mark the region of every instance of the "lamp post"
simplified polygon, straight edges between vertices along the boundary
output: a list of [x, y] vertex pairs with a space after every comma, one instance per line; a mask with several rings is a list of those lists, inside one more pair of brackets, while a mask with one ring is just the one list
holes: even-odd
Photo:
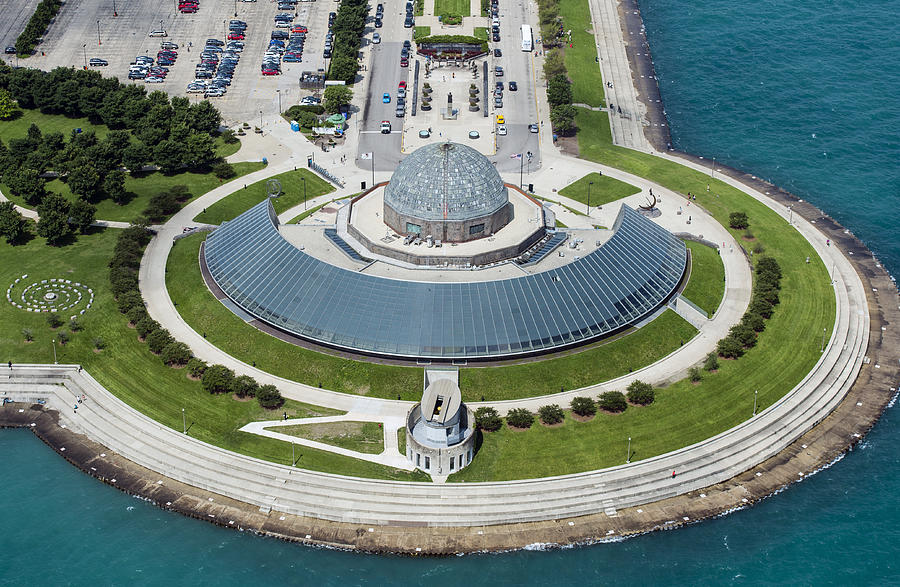
[[306, 178], [301, 176], [301, 180], [303, 184], [304, 192], [304, 210], [308, 209], [307, 208], [307, 189]]
[[631, 449], [630, 451], [631, 441], [631, 437], [628, 437], [627, 441], [626, 460], [626, 464], [630, 463], [630, 457]]
[[100, 21], [98, 18], [97, 22], [98, 38], [98, 46], [103, 44], [102, 43], [100, 33]]
[[56, 347], [55, 346], [55, 339], [56, 338], [52, 339], [52, 343], [54, 356], [54, 364], [58, 364]]
[[183, 424], [183, 434], [186, 434], [186, 421], [185, 408], [182, 408]]
[[714, 176], [716, 168], [716, 159], [717, 158], [713, 157], [713, 166], [711, 176], [711, 178], [714, 178]]
[[83, 43], [83, 48], [84, 66], [85, 71], [87, 68], [86, 48], [86, 43], [84, 45]]
[[116, 7], [115, 0], [113, 0], [113, 8], [114, 12], [113, 16], [116, 17], [117, 17], [117, 12]]
[[789, 224], [792, 224], [792, 212], [793, 204], [789, 205]]
[[594, 182], [593, 181], [589, 181], [588, 187], [587, 198], [587, 214], [589, 217], [590, 211], [590, 195], [592, 186]]
[[520, 153], [519, 155], [520, 165], [520, 180], [519, 187], [521, 188], [523, 184], [523, 179], [524, 159], [524, 155]]
[[822, 344], [821, 345], [820, 352], [824, 352], [824, 346], [827, 328], [823, 328]]
[[279, 115], [281, 114], [282, 110], [281, 106], [281, 102], [280, 89], [276, 89], [276, 91], [278, 98]]
[[262, 114], [263, 114], [262, 110], [259, 111], [260, 117], [260, 130], [262, 127]]
[[293, 441], [291, 442], [292, 452], [292, 457], [291, 461], [292, 463], [292, 467], [296, 467], [295, 450], [295, 446]]
[[753, 416], [755, 417], [757, 410], [758, 403], [757, 402], [758, 390], [754, 390], [754, 401]]
[[237, 0], [234, 0], [234, 16], [236, 17], [238, 16], [237, 9]]

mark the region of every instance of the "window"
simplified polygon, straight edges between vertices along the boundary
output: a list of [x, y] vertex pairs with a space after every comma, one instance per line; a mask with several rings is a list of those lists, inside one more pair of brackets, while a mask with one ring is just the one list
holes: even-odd
[[472, 450], [470, 449], [467, 454], [467, 464], [470, 464], [471, 462], [472, 454]]
[[425, 470], [430, 470], [430, 457], [426, 455], [425, 458]]
[[459, 467], [461, 468], [464, 466], [463, 459], [464, 454], [460, 454], [459, 457]]
[[415, 224], [410, 222], [406, 222], [406, 234], [421, 234], [421, 225]]
[[479, 224], [469, 226], [469, 234], [471, 235], [480, 233], [484, 231], [485, 226], [484, 222]]
[[[421, 464], [421, 457], [420, 453], [416, 453], [416, 465], [418, 468]], [[427, 461], [427, 456], [426, 458], [426, 463]]]
[[450, 471], [453, 471], [455, 467], [455, 457], [452, 457], [452, 455], [449, 461], [449, 465]]

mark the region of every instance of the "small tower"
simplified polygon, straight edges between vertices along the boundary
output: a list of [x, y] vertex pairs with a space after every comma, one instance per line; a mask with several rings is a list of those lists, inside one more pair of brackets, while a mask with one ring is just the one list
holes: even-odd
[[406, 436], [407, 458], [416, 467], [435, 476], [446, 476], [467, 466], [474, 456], [475, 433], [473, 412], [461, 402], [461, 392], [458, 386], [458, 370], [434, 370], [425, 371], [425, 387], [421, 402], [413, 407], [408, 414]]

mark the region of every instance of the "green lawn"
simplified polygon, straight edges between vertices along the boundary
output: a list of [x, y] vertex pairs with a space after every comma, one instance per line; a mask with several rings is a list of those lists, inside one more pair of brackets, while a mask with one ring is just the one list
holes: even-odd
[[[237, 401], [228, 396], [209, 396], [198, 383], [187, 379], [185, 371], [167, 368], [139, 342], [134, 331], [127, 327], [125, 318], [116, 311], [108, 286], [108, 263], [118, 231], [106, 228], [87, 236], [79, 235], [74, 243], [64, 247], [48, 247], [40, 237], [13, 248], [4, 242], [0, 246], [0, 283], [9, 284], [25, 273], [29, 275], [27, 281], [61, 277], [86, 284], [95, 291], [95, 304], [80, 318], [84, 329], [71, 335], [71, 340], [65, 345], [56, 345], [59, 363], [81, 363], [104, 386], [128, 404], [167, 426], [180, 431], [182, 427], [181, 408], [185, 408], [191, 436], [240, 453], [288, 465], [291, 455], [290, 444], [238, 431], [246, 422], [281, 418], [283, 412], [299, 417], [330, 414], [334, 411], [289, 400], [283, 408], [273, 411], [264, 410], [254, 401]], [[46, 322], [46, 315], [30, 313], [3, 302], [0, 306], [0, 354], [4, 361], [48, 363], [53, 361], [52, 341], [65, 326], [54, 333]], [[383, 479], [428, 480], [424, 473], [410, 473], [343, 456], [303, 447], [300, 465], [308, 469]], [[98, 353], [93, 352], [93, 340], [98, 336], [106, 342], [104, 350]], [[26, 344], [22, 335], [22, 328], [32, 329], [34, 341]]]
[[474, 27], [473, 36], [479, 39], [485, 40], [485, 41], [489, 40], [489, 35], [487, 27]]
[[566, 225], [558, 219], [557, 220], [556, 218], [555, 223], [556, 228], [568, 228], [568, 226]]
[[[421, 368], [392, 366], [346, 359], [312, 351], [285, 342], [257, 330], [233, 314], [211, 295], [202, 280], [197, 260], [200, 243], [206, 235], [195, 235], [176, 242], [167, 265], [167, 286], [180, 314], [195, 331], [205, 334], [209, 341], [239, 359], [279, 376], [336, 391], [390, 399], [420, 400], [421, 396]], [[559, 388], [572, 389], [613, 378], [656, 361], [673, 351], [696, 334], [696, 330], [671, 310], [644, 327], [620, 338], [596, 345], [585, 350], [536, 362], [496, 367], [468, 367], [460, 370], [460, 384], [465, 401], [512, 399], [558, 392]]]
[[[271, 179], [277, 179], [282, 185], [282, 194], [272, 202], [277, 214], [279, 214], [307, 200], [329, 192], [334, 191], [334, 187], [328, 182], [306, 169], [300, 169], [296, 171], [286, 172], [249, 185], [245, 189], [237, 191], [218, 201], [195, 217], [195, 222], [218, 224], [234, 218], [258, 203], [267, 197], [267, 182]], [[305, 190], [302, 178], [305, 178]]]
[[560, 0], [559, 7], [565, 30], [572, 30], [572, 46], [564, 45], [565, 63], [569, 77], [572, 82], [573, 102], [586, 104], [596, 107], [605, 105], [604, 90], [604, 83], [601, 77], [594, 35], [588, 31], [592, 28], [590, 13], [588, 4], [580, 0]]
[[435, 0], [434, 7], [434, 15], [437, 16], [445, 15], [470, 16], [470, 4], [469, 0]]
[[414, 33], [413, 38], [416, 39], [427, 37], [431, 35], [431, 26], [414, 26]]
[[686, 298], [707, 312], [708, 316], [713, 316], [723, 298], [725, 289], [725, 272], [721, 257], [716, 249], [696, 242], [686, 241], [687, 246], [691, 252], [691, 272], [689, 281], [682, 294]]
[[335, 422], [269, 427], [267, 430], [316, 441], [346, 449], [368, 454], [381, 454], [384, 450], [384, 439], [381, 424], [374, 422], [341, 421]]
[[403, 455], [406, 455], [406, 427], [401, 428], [397, 429], [398, 448], [398, 452]]
[[640, 192], [640, 188], [627, 183], [599, 173], [591, 173], [559, 190], [559, 194], [584, 204], [593, 207], [601, 206], [606, 204], [634, 194]]
[[96, 125], [89, 122], [87, 118], [70, 118], [60, 115], [42, 113], [36, 109], [20, 109], [21, 115], [11, 120], [0, 121], [0, 138], [5, 143], [14, 138], [25, 138], [29, 127], [33, 123], [39, 127], [43, 134], [58, 132], [62, 133], [67, 142], [73, 130], [80, 127], [83, 131], [93, 130], [98, 138], [102, 139], [108, 134], [109, 129], [106, 125], [100, 124]]
[[221, 137], [217, 137], [215, 141], [215, 146], [216, 154], [220, 157], [225, 158], [234, 154], [240, 150], [242, 144], [239, 139], [235, 143], [228, 144], [223, 141]]

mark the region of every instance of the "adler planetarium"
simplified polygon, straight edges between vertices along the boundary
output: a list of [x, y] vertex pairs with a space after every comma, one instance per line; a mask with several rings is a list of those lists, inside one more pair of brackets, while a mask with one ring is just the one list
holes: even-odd
[[487, 157], [464, 145], [444, 142], [425, 145], [405, 157], [387, 182], [329, 204], [321, 214], [302, 223], [282, 225], [269, 198], [234, 219], [217, 227], [206, 240], [199, 260], [209, 287], [222, 303], [250, 323], [280, 338], [357, 355], [442, 363], [493, 360], [553, 352], [617, 333], [653, 317], [674, 295], [685, 274], [687, 258], [685, 243], [635, 209], [621, 203], [610, 228], [558, 229], [552, 211], [545, 202], [503, 180]]

